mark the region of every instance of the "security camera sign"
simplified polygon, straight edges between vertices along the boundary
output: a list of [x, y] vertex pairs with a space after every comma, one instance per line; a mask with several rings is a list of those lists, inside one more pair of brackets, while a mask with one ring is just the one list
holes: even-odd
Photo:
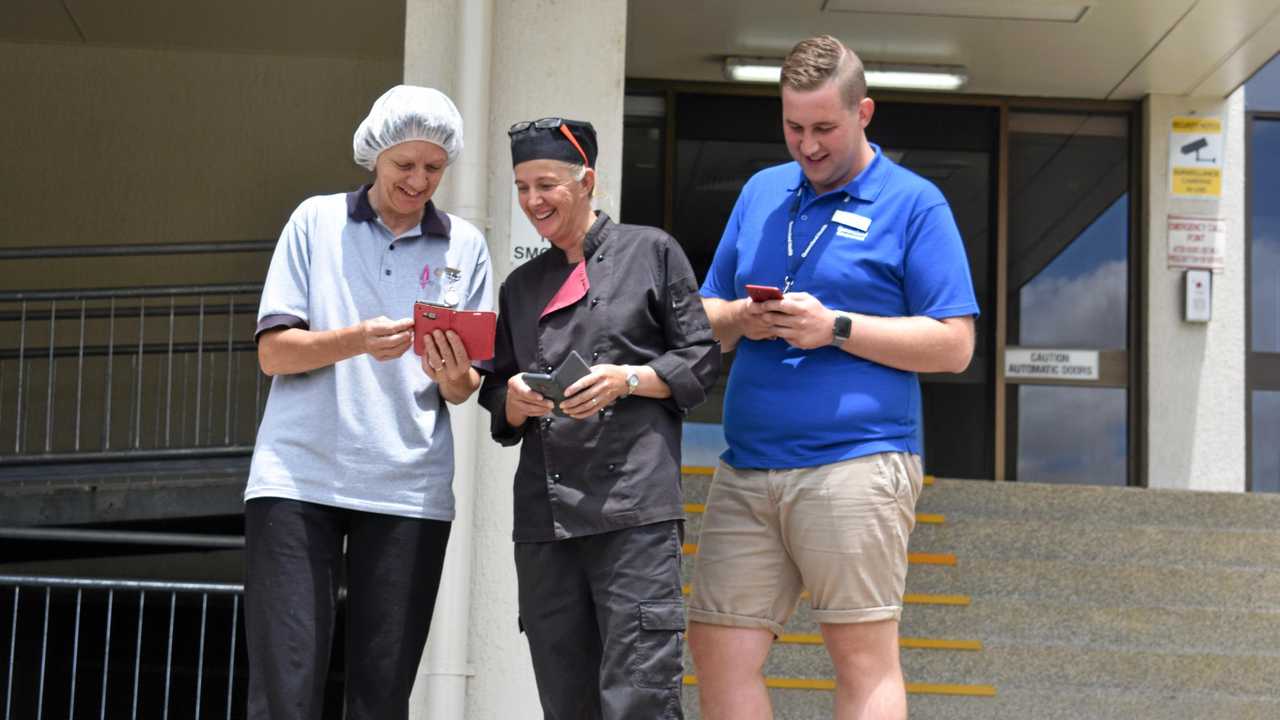
[[1170, 193], [1175, 197], [1220, 199], [1223, 148], [1221, 119], [1216, 117], [1202, 117], [1181, 116], [1172, 118], [1169, 149]]

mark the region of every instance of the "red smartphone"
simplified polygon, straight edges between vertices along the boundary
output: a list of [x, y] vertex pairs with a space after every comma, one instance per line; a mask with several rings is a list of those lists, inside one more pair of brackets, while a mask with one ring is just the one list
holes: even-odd
[[783, 294], [780, 289], [774, 286], [770, 286], [747, 284], [745, 288], [749, 297], [756, 302], [763, 302], [771, 300], [779, 300], [783, 298]]
[[444, 330], [452, 329], [459, 334], [470, 360], [486, 360], [494, 357], [494, 343], [496, 331], [496, 314], [492, 312], [476, 311], [459, 311], [447, 307], [420, 302], [414, 305], [414, 351], [421, 356], [424, 351], [424, 336], [437, 329]]

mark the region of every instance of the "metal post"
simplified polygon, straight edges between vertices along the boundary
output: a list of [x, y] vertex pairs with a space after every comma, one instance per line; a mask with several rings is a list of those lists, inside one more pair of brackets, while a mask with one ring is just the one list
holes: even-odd
[[47, 382], [45, 416], [46, 432], [44, 449], [46, 453], [52, 451], [52, 434], [54, 407], [54, 390], [56, 375], [55, 342], [56, 320], [56, 300], [52, 300], [50, 304], [49, 325]]
[[174, 630], [174, 623], [176, 607], [176, 592], [171, 592], [171, 599], [169, 615], [169, 623], [166, 654], [163, 717], [166, 720], [168, 717], [171, 681], [172, 675], [172, 653]]
[[135, 669], [134, 674], [132, 708], [131, 716], [133, 720], [137, 719], [138, 693], [141, 658], [141, 648], [144, 618], [143, 615], [145, 604], [146, 592], [142, 591], [139, 595], [139, 602], [136, 641], [135, 658]]
[[86, 301], [81, 299], [80, 316], [77, 370], [75, 417], [74, 450], [79, 451], [80, 447], [81, 414], [84, 362], [84, 345], [86, 314]]
[[110, 433], [112, 413], [113, 358], [114, 344], [115, 298], [111, 298], [109, 307], [107, 351], [105, 373], [105, 390], [103, 436], [102, 450], [110, 450]]
[[105, 720], [106, 700], [107, 695], [109, 662], [113, 613], [114, 590], [108, 590], [108, 598], [105, 637], [104, 644], [102, 680], [100, 706], [100, 720]]
[[76, 595], [76, 609], [73, 639], [73, 652], [70, 685], [69, 696], [70, 694], [68, 718], [74, 718], [75, 712], [76, 684], [78, 669], [78, 652], [83, 590], [77, 588]]
[[9, 720], [12, 702], [13, 678], [16, 638], [16, 632], [17, 622], [20, 600], [20, 587], [14, 586], [14, 600], [12, 617], [11, 622], [11, 640], [9, 652], [9, 660], [7, 678], [7, 684], [5, 706], [5, 720]]
[[15, 454], [22, 454], [22, 434], [25, 424], [23, 414], [25, 356], [25, 344], [27, 304], [23, 299], [20, 308], [19, 333], [17, 391], [15, 418]]
[[42, 718], [43, 701], [47, 658], [48, 632], [49, 618], [51, 599], [51, 588], [46, 588], [41, 651], [40, 669], [38, 689], [37, 716], [37, 720]]

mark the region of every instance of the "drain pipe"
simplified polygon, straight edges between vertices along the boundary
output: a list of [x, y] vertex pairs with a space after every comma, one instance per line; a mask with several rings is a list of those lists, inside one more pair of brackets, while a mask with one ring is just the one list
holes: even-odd
[[[416, 695], [422, 699], [412, 704], [411, 718], [423, 720], [464, 720], [466, 708], [467, 680], [474, 673], [469, 665], [469, 642], [475, 487], [478, 480], [479, 442], [488, 435], [481, 432], [481, 414], [474, 398], [451, 409], [455, 455], [454, 489], [456, 509], [429, 641], [418, 676]], [[493, 0], [459, 0], [456, 4], [457, 81], [453, 97], [465, 122], [465, 149], [451, 170], [449, 210], [473, 223], [485, 233], [490, 231], [487, 202], [490, 60]]]

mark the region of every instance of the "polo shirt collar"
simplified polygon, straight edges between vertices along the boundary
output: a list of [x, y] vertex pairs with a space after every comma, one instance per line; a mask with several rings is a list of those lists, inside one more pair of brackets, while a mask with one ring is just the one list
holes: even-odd
[[[355, 190], [346, 194], [346, 199], [349, 218], [361, 222], [377, 221], [378, 217], [367, 196], [372, 184], [366, 184]], [[423, 235], [434, 235], [448, 237], [451, 229], [451, 221], [446, 213], [436, 208], [433, 201], [428, 201], [424, 209], [423, 217], [420, 228]]]
[[[869, 143], [874, 152], [874, 156], [869, 164], [839, 191], [865, 202], [874, 202], [886, 183], [892, 161], [884, 157], [880, 146], [873, 143]], [[804, 175], [802, 168], [797, 167], [798, 180], [789, 190], [793, 192], [803, 186], [808, 186], [811, 193], [813, 189], [808, 180]]]

